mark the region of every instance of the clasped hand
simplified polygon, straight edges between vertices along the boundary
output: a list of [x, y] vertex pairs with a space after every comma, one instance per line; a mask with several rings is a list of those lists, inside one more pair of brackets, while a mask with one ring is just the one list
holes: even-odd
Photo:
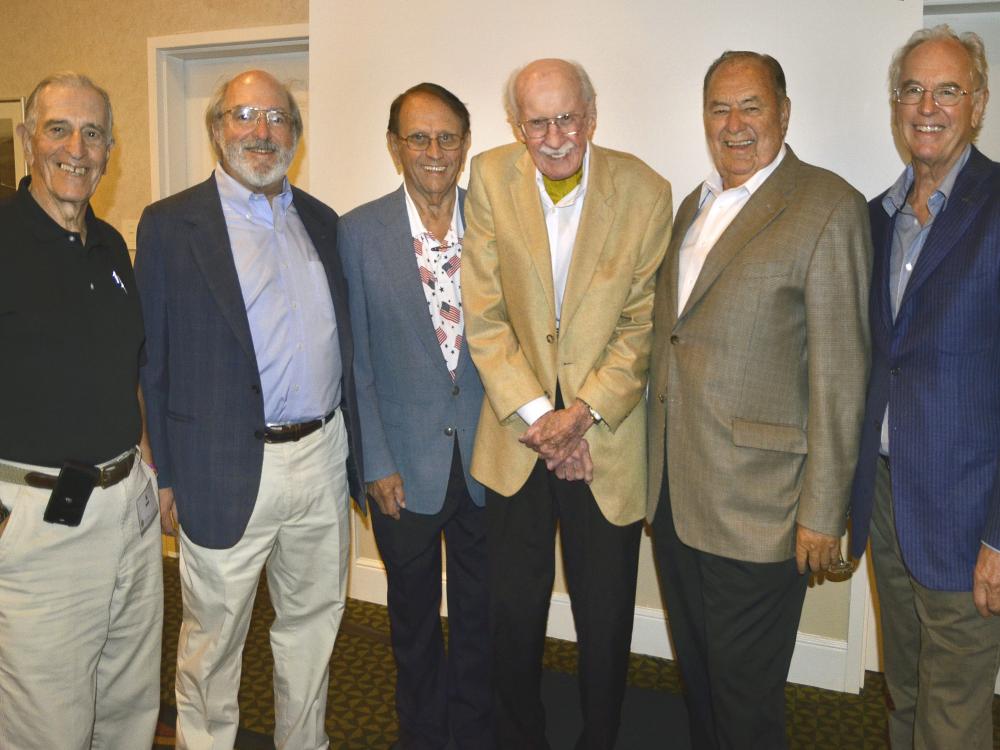
[[590, 484], [593, 478], [593, 466], [588, 443], [583, 436], [593, 423], [590, 411], [583, 402], [577, 400], [568, 407], [546, 413], [532, 424], [518, 440], [535, 451], [545, 460], [547, 468], [555, 473], [558, 478], [569, 480], [583, 480]]

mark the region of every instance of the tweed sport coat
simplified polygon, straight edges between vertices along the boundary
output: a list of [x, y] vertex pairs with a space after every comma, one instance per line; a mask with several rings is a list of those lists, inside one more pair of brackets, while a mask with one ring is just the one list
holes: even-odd
[[677, 534], [685, 544], [712, 554], [753, 562], [778, 562], [794, 556], [796, 522], [815, 531], [839, 536], [843, 531], [860, 430], [869, 358], [867, 298], [871, 264], [871, 246], [864, 198], [838, 175], [801, 162], [789, 147], [783, 161], [756, 191], [711, 249], [683, 311], [678, 315], [678, 252], [697, 211], [701, 187], [689, 194], [678, 211], [674, 236], [658, 280], [650, 377], [648, 519], [654, 519], [665, 475]]

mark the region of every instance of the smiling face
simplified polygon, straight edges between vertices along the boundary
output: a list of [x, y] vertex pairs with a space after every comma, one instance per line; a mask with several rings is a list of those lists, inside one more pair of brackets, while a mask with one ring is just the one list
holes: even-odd
[[[918, 85], [926, 90], [923, 96], [917, 104], [894, 103], [895, 126], [910, 152], [915, 169], [927, 169], [939, 180], [944, 177], [974, 137], [975, 131], [982, 119], [988, 95], [986, 91], [976, 93], [970, 55], [958, 41], [949, 39], [924, 42], [913, 49], [902, 62], [898, 87]], [[939, 86], [952, 86], [970, 93], [961, 97], [956, 106], [942, 107], [934, 103], [931, 91]]]
[[546, 119], [569, 113], [582, 115], [579, 129], [574, 133], [562, 133], [554, 123], [549, 123], [544, 136], [540, 138], [527, 137], [519, 129], [519, 137], [525, 144], [537, 169], [544, 175], [555, 181], [573, 176], [581, 167], [589, 140], [597, 124], [592, 102], [588, 104], [583, 98], [580, 82], [573, 67], [563, 60], [541, 60], [530, 64], [519, 74], [516, 84], [516, 96], [519, 121], [524, 122], [540, 118]]
[[[426, 93], [414, 93], [405, 98], [399, 112], [399, 134], [387, 133], [388, 145], [397, 169], [402, 171], [407, 190], [414, 201], [437, 205], [441, 203], [454, 193], [471, 141], [469, 133], [464, 133], [461, 119], [441, 99]], [[445, 150], [440, 147], [436, 137], [443, 134], [450, 134], [461, 139], [460, 148], [453, 150]], [[422, 151], [410, 148], [405, 139], [416, 134], [422, 134], [430, 138], [427, 149]]]
[[36, 101], [34, 131], [29, 133], [23, 124], [18, 130], [32, 177], [30, 189], [33, 196], [46, 213], [65, 228], [74, 231], [80, 230], [88, 203], [105, 171], [111, 147], [111, 134], [108, 130], [107, 112], [104, 100], [98, 92], [86, 86], [52, 84], [39, 93]]
[[[289, 117], [282, 126], [269, 125], [265, 117], [259, 116], [252, 125], [236, 122], [230, 114], [224, 114], [213, 126], [213, 135], [221, 151], [221, 161], [223, 169], [246, 188], [272, 197], [280, 193], [286, 173], [294, 157], [297, 140]], [[275, 79], [262, 71], [250, 71], [237, 77], [228, 85], [221, 109], [228, 113], [236, 107], [249, 106], [263, 110], [279, 109], [289, 113], [290, 105], [285, 91]]]
[[703, 117], [707, 141], [715, 166], [722, 178], [724, 188], [729, 189], [743, 184], [759, 170], [769, 165], [779, 152], [787, 130], [791, 105], [787, 97], [779, 101], [771, 76], [763, 62], [749, 58], [737, 58], [721, 64], [713, 73], [706, 91]]

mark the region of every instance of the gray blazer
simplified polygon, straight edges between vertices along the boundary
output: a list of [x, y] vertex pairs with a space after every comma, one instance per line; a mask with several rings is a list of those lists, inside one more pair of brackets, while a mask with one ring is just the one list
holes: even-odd
[[664, 475], [678, 535], [685, 544], [709, 553], [752, 562], [777, 562], [793, 557], [796, 523], [818, 532], [841, 535], [857, 456], [869, 362], [868, 291], [873, 260], [865, 199], [838, 175], [801, 162], [789, 148], [783, 161], [754, 194], [711, 249], [683, 311], [677, 312], [678, 260], [681, 245], [698, 209], [700, 186], [689, 195], [678, 210], [674, 234], [658, 279], [654, 313], [654, 340], [650, 371], [648, 519], [654, 517]]
[[[482, 384], [464, 344], [460, 353], [456, 380], [453, 384], [433, 329], [414, 254], [403, 187], [342, 216], [338, 226], [338, 247], [344, 264], [355, 345], [355, 369], [359, 410], [363, 427], [364, 477], [368, 482], [399, 472], [403, 479], [407, 510], [421, 514], [434, 514], [442, 508], [448, 483], [454, 443], [457, 434], [468, 489], [476, 505], [484, 504], [484, 488], [468, 473], [483, 396]], [[460, 190], [459, 204], [462, 211], [466, 192]]]

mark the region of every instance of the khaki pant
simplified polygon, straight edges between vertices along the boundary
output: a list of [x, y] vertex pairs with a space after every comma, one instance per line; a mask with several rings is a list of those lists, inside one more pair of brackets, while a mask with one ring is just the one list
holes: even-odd
[[886, 679], [895, 708], [888, 719], [892, 750], [990, 750], [992, 746], [992, 705], [995, 681], [1000, 667], [1000, 617], [982, 618], [975, 609], [971, 591], [956, 592], [928, 590], [910, 576], [903, 562], [895, 531], [889, 470], [879, 461], [871, 535], [871, 548], [880, 605]]
[[270, 595], [276, 616], [269, 635], [274, 659], [275, 726], [274, 741], [278, 750], [314, 750], [329, 747], [324, 728], [330, 657], [345, 605], [349, 540], [346, 432], [341, 411], [321, 429], [299, 441], [265, 446], [260, 488], [247, 529], [238, 543], [230, 549], [210, 549], [193, 544], [182, 531], [180, 538], [180, 570], [183, 604], [183, 619], [179, 637], [176, 688], [177, 710], [177, 747], [192, 750], [230, 750], [234, 745], [239, 716], [237, 699], [241, 670], [241, 657], [261, 571], [266, 565]]
[[[51, 491], [0, 482], [0, 500], [13, 511], [0, 539], [0, 748], [7, 750], [83, 750], [91, 747], [112, 750], [150, 750], [158, 716], [163, 596], [159, 525], [158, 519], [140, 536], [136, 500], [151, 481], [156, 492], [155, 480], [143, 463], [137, 460], [129, 477], [108, 489], [94, 489], [79, 527], [45, 523], [42, 516]], [[48, 474], [54, 469], [31, 467]]]

